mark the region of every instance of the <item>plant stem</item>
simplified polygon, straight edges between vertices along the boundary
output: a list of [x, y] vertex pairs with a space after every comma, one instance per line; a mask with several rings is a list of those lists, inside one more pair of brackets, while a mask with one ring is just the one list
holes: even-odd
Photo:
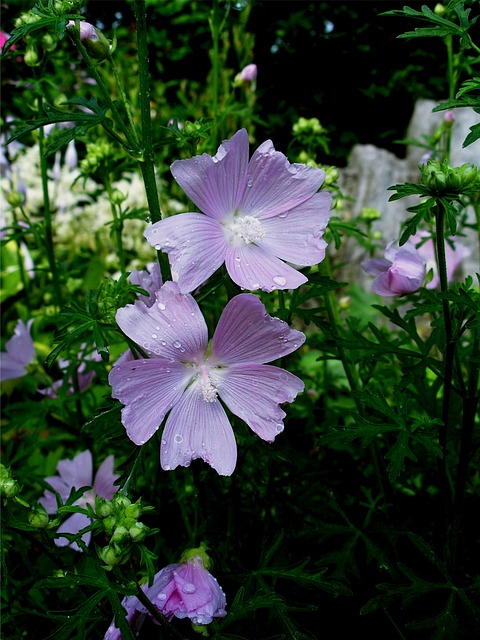
[[[52, 276], [56, 305], [60, 307], [62, 300], [62, 295], [59, 276], [54, 253], [52, 218], [48, 188], [48, 182], [47, 163], [45, 155], [45, 136], [43, 127], [38, 128], [39, 138], [40, 167], [43, 198], [44, 218], [45, 240], [45, 248], [50, 269]], [[38, 96], [38, 113], [39, 117], [43, 117], [43, 97], [39, 91]]]
[[[140, 163], [152, 223], [156, 223], [162, 219], [155, 174], [150, 103], [150, 86], [148, 66], [148, 54], [145, 0], [135, 0], [134, 5], [136, 20], [138, 50], [139, 82], [140, 88], [139, 93], [143, 151], [143, 159]], [[163, 282], [172, 279], [168, 258], [165, 253], [158, 250], [157, 254]]]
[[216, 151], [218, 144], [218, 137], [219, 129], [218, 118], [219, 96], [219, 36], [220, 32], [219, 17], [219, 0], [214, 0], [214, 4], [210, 20], [210, 25], [213, 43], [212, 62], [212, 110], [214, 121], [214, 125], [212, 137], [212, 149]]
[[117, 211], [117, 206], [114, 202], [111, 182], [110, 177], [106, 177], [104, 181], [108, 196], [112, 212], [114, 229], [116, 239], [121, 272], [125, 274], [126, 268], [126, 263], [122, 237], [123, 222]]

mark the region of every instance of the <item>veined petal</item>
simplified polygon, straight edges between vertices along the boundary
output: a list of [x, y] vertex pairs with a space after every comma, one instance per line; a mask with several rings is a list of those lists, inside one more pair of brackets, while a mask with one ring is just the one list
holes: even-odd
[[133, 361], [114, 366], [109, 375], [109, 383], [112, 387], [112, 396], [120, 400], [125, 406], [122, 410], [122, 422], [130, 439], [137, 445], [142, 445], [156, 432], [168, 411], [179, 401], [185, 388], [192, 376], [192, 370], [182, 363], [168, 361], [161, 358], [152, 358]]
[[278, 318], [268, 315], [262, 302], [253, 294], [239, 294], [230, 300], [226, 306], [218, 322], [212, 341], [211, 352], [207, 362], [208, 366], [249, 363], [254, 364], [262, 364], [290, 354], [304, 343], [305, 335], [301, 332], [290, 328], [287, 323]]
[[59, 462], [57, 466], [57, 470], [60, 476], [67, 486], [78, 489], [84, 486], [92, 487], [92, 477], [93, 473], [92, 466], [92, 456], [90, 451], [86, 450], [76, 456], [71, 460], [66, 459]]
[[[81, 547], [76, 542], [70, 543], [67, 538], [60, 534], [65, 533], [75, 534], [77, 533], [91, 524], [91, 520], [85, 514], [79, 513], [74, 513], [66, 519], [58, 528], [56, 532], [58, 536], [54, 539], [55, 545], [61, 547], [70, 545], [75, 551], [82, 551]], [[83, 534], [82, 537], [83, 542], [88, 546], [91, 538], [91, 533], [90, 531]]]
[[297, 394], [304, 390], [304, 383], [297, 377], [281, 368], [268, 365], [243, 365], [232, 365], [224, 369], [215, 370], [212, 374], [212, 378], [222, 400], [232, 412], [246, 422], [253, 431], [264, 440], [272, 442], [279, 433], [283, 431], [283, 420], [285, 413], [278, 404], [285, 402], [293, 402]]
[[242, 288], [250, 290], [260, 289], [268, 292], [281, 289], [294, 289], [307, 282], [307, 278], [301, 273], [273, 255], [267, 250], [254, 244], [246, 244], [238, 246], [232, 246], [228, 249], [225, 262], [227, 270], [232, 280]]
[[172, 175], [188, 196], [205, 214], [220, 221], [226, 214], [231, 213], [236, 209], [245, 189], [247, 168], [249, 156], [249, 144], [248, 135], [245, 129], [241, 129], [231, 139], [224, 141], [213, 158], [206, 153], [192, 158], [174, 162], [171, 166]]
[[158, 250], [162, 250], [168, 254], [173, 276], [177, 282], [181, 293], [187, 293], [192, 291], [205, 282], [224, 262], [227, 244], [223, 229], [219, 223], [203, 214], [195, 213], [186, 213], [173, 216], [160, 221], [147, 228], [144, 234], [148, 241]]
[[203, 398], [197, 381], [186, 390], [181, 399], [173, 408], [168, 418], [162, 435], [160, 455], [161, 465], [164, 470], [174, 469], [178, 466], [189, 466], [192, 460], [200, 458], [210, 465], [221, 475], [231, 475], [235, 467], [237, 454], [235, 438], [226, 414], [219, 400], [208, 401]]
[[118, 489], [118, 487], [114, 485], [115, 480], [119, 478], [119, 475], [114, 473], [114, 455], [109, 455], [99, 467], [94, 480], [93, 488], [96, 494], [110, 501]]
[[257, 243], [261, 248], [265, 248], [272, 254], [283, 260], [299, 265], [316, 265], [324, 259], [327, 243], [322, 239], [330, 217], [330, 196], [326, 191], [315, 194], [306, 201], [293, 209], [261, 220], [262, 228], [264, 235]]
[[208, 331], [205, 321], [195, 300], [191, 295], [180, 293], [177, 284], [169, 281], [157, 293], [155, 302], [150, 308], [140, 301], [118, 310], [116, 316], [117, 322], [121, 329], [144, 350], [146, 354], [154, 358], [159, 357], [180, 362], [194, 362], [202, 360], [208, 340]]
[[388, 270], [387, 270], [376, 277], [372, 284], [372, 288], [373, 292], [384, 297], [390, 297], [398, 295], [398, 293], [394, 292], [390, 289], [389, 278], [389, 274]]
[[149, 307], [154, 303], [155, 293], [162, 287], [162, 278], [160, 270], [159, 263], [157, 261], [151, 265], [149, 269], [141, 270], [132, 270], [128, 278], [131, 283], [138, 285], [149, 293], [149, 297], [142, 294], [138, 294], [138, 299], [141, 300]]
[[391, 266], [391, 262], [380, 258], [375, 258], [362, 262], [361, 266], [366, 273], [376, 276], [388, 271], [389, 267]]
[[283, 153], [275, 151], [272, 141], [268, 140], [259, 146], [253, 155], [248, 166], [247, 185], [242, 201], [238, 208], [241, 215], [253, 215], [257, 217], [266, 217], [278, 215], [292, 209], [308, 199], [317, 191], [324, 182], [325, 174], [323, 170], [300, 164], [291, 164]]

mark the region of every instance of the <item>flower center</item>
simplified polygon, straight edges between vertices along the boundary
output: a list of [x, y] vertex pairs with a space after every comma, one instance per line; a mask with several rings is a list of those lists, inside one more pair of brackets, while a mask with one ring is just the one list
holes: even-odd
[[205, 401], [211, 403], [215, 401], [217, 397], [218, 393], [217, 389], [213, 384], [209, 375], [207, 367], [204, 364], [200, 369], [200, 374], [199, 389], [202, 396]]
[[247, 215], [245, 216], [235, 216], [232, 222], [227, 227], [229, 234], [229, 239], [231, 242], [237, 239], [241, 240], [247, 244], [255, 243], [265, 235], [265, 231], [262, 227], [261, 223], [257, 218]]

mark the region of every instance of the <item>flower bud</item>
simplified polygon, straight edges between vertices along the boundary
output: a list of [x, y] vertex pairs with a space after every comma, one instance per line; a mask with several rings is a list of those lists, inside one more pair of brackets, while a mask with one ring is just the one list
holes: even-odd
[[10, 470], [2, 464], [0, 464], [0, 497], [8, 499], [15, 498], [18, 494], [20, 490], [20, 486], [16, 480], [11, 476]]
[[99, 554], [100, 559], [109, 567], [114, 567], [121, 563], [122, 559], [113, 546], [108, 545], [101, 550]]
[[339, 171], [337, 167], [333, 166], [330, 166], [326, 168], [326, 174], [324, 184], [326, 186], [334, 184], [338, 179], [339, 177]]
[[376, 208], [372, 208], [364, 207], [361, 212], [360, 218], [365, 221], [368, 222], [372, 222], [375, 220], [381, 219], [382, 216], [380, 211]]
[[130, 537], [132, 541], [137, 542], [141, 542], [146, 537], [147, 529], [146, 525], [140, 522], [136, 522], [128, 531]]
[[111, 543], [120, 543], [127, 539], [129, 537], [129, 533], [127, 529], [123, 526], [117, 526], [115, 529], [111, 538]]
[[44, 507], [39, 503], [30, 513], [28, 518], [29, 524], [39, 529], [45, 529], [49, 524], [49, 516]]
[[33, 67], [37, 65], [38, 63], [38, 53], [36, 47], [33, 45], [29, 45], [26, 50], [24, 57], [24, 61], [27, 66]]
[[120, 205], [126, 200], [127, 196], [118, 189], [114, 189], [111, 194], [110, 198], [112, 203], [116, 205]]

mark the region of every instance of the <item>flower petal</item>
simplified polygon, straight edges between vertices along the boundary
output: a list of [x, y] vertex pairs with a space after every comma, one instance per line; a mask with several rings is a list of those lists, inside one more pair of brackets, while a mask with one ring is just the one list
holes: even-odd
[[[91, 520], [85, 514], [79, 513], [74, 513], [66, 519], [57, 529], [57, 537], [54, 539], [55, 545], [60, 547], [69, 546], [77, 551], [82, 551], [81, 547], [75, 542], [70, 543], [66, 537], [60, 536], [63, 533], [75, 534], [91, 524]], [[84, 533], [81, 538], [87, 547], [91, 538], [91, 531]]]
[[132, 270], [128, 279], [130, 283], [138, 285], [149, 293], [149, 297], [142, 294], [138, 294], [138, 299], [141, 300], [149, 307], [154, 303], [155, 293], [162, 287], [162, 278], [159, 263], [157, 262], [151, 264], [149, 269], [141, 270]]
[[240, 214], [258, 217], [265, 217], [274, 216], [290, 210], [312, 197], [324, 182], [325, 174], [323, 170], [300, 164], [290, 164], [284, 154], [275, 150], [272, 142], [268, 140], [259, 146], [253, 155], [248, 166], [247, 185], [242, 201], [238, 209]]
[[249, 156], [249, 144], [248, 135], [246, 129], [240, 129], [230, 140], [224, 141], [213, 158], [206, 154], [183, 160], [178, 160], [171, 165], [172, 175], [188, 196], [197, 206], [204, 213], [220, 221], [226, 214], [231, 213], [236, 209], [245, 189], [247, 168]]
[[225, 262], [227, 270], [232, 280], [242, 288], [250, 290], [260, 289], [268, 292], [281, 289], [294, 289], [307, 282], [307, 278], [301, 273], [288, 265], [264, 249], [253, 244], [246, 244], [238, 246], [232, 246], [228, 249]]
[[198, 383], [194, 383], [186, 390], [181, 399], [173, 408], [168, 418], [162, 435], [160, 460], [162, 468], [166, 470], [174, 469], [178, 466], [189, 466], [192, 460], [200, 458], [210, 465], [221, 475], [231, 475], [235, 467], [237, 454], [234, 434], [225, 412], [218, 399], [211, 402], [205, 400], [200, 392]]
[[92, 477], [93, 473], [92, 466], [92, 456], [90, 451], [87, 450], [75, 456], [71, 461], [67, 459], [59, 461], [57, 468], [58, 474], [68, 487], [79, 489], [84, 486], [92, 487]]
[[157, 357], [183, 362], [194, 362], [202, 360], [208, 339], [208, 330], [204, 319], [196, 302], [190, 294], [181, 294], [176, 283], [169, 281], [156, 294], [155, 302], [150, 308], [140, 301], [118, 310], [116, 316], [117, 323], [127, 336], [136, 342], [145, 352], [148, 356]]
[[254, 364], [262, 364], [290, 354], [304, 343], [305, 335], [301, 332], [290, 328], [287, 323], [278, 318], [268, 315], [262, 302], [253, 294], [239, 294], [230, 300], [226, 306], [218, 322], [212, 341], [211, 352], [207, 362], [208, 366], [249, 363]]
[[3, 381], [24, 376], [26, 373], [26, 367], [33, 359], [35, 355], [35, 348], [30, 333], [31, 326], [33, 322], [32, 318], [26, 323], [19, 319], [14, 330], [14, 335], [5, 343], [5, 352], [0, 352], [0, 380]]
[[195, 213], [185, 213], [173, 216], [160, 221], [147, 228], [144, 234], [146, 238], [157, 250], [161, 250], [167, 253], [171, 264], [173, 277], [177, 282], [181, 293], [189, 293], [205, 282], [224, 262], [227, 245], [223, 230], [219, 223], [203, 214]]
[[109, 375], [109, 383], [112, 388], [112, 396], [120, 400], [125, 406], [122, 410], [122, 422], [126, 429], [128, 437], [137, 445], [143, 445], [157, 430], [168, 412], [179, 400], [192, 375], [191, 370], [181, 363], [171, 362], [162, 358], [153, 358], [130, 361], [113, 367]]
[[376, 276], [388, 271], [388, 270], [392, 263], [386, 260], [377, 258], [362, 262], [361, 266], [366, 273]]
[[283, 419], [286, 414], [278, 404], [285, 402], [293, 402], [297, 394], [304, 390], [304, 383], [297, 377], [281, 368], [268, 365], [232, 365], [222, 370], [216, 370], [211, 376], [222, 400], [233, 413], [246, 422], [253, 431], [264, 440], [272, 442], [279, 433], [283, 431]]
[[118, 486], [115, 486], [114, 483], [120, 476], [114, 473], [114, 455], [109, 455], [99, 467], [95, 477], [93, 487], [95, 494], [108, 500], [111, 500], [113, 496], [118, 490]]
[[257, 243], [261, 248], [265, 248], [272, 254], [286, 261], [299, 265], [316, 265], [324, 259], [327, 243], [322, 238], [330, 217], [329, 211], [330, 207], [330, 195], [326, 192], [315, 194], [305, 202], [291, 210], [284, 212], [277, 216], [270, 217], [261, 220], [262, 230], [266, 233]]

